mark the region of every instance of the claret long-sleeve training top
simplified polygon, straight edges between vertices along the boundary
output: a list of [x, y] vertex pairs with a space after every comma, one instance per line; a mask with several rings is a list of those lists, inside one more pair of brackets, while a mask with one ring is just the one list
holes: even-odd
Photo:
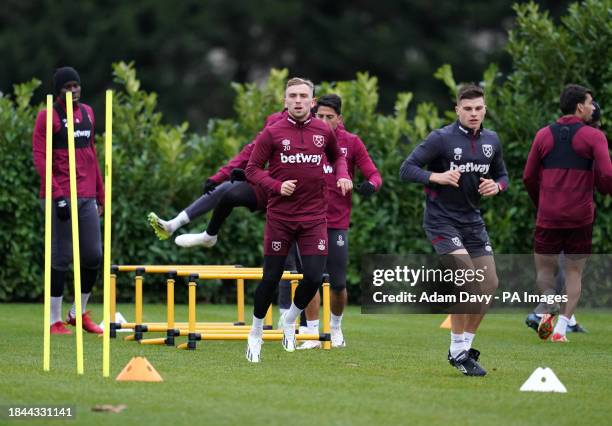
[[[379, 172], [371, 158], [362, 140], [356, 135], [347, 131], [342, 127], [339, 126], [335, 131], [336, 137], [339, 147], [346, 159], [348, 171], [351, 179], [353, 179], [356, 167], [360, 170], [366, 181], [369, 181], [377, 192], [382, 184], [382, 178]], [[329, 162], [325, 161], [323, 166], [328, 186], [329, 194], [327, 216], [328, 228], [333, 229], [348, 229], [350, 224], [350, 217], [352, 206], [352, 192], [342, 195], [341, 189], [337, 187], [333, 166]]]
[[[268, 218], [298, 222], [325, 219], [327, 212], [327, 185], [323, 165], [326, 159], [335, 167], [337, 179], [343, 178], [350, 179], [345, 158], [339, 147], [334, 133], [326, 123], [316, 118], [310, 117], [303, 122], [298, 122], [290, 116], [263, 129], [257, 140], [246, 169], [247, 178], [254, 183], [264, 185], [270, 192], [270, 198], [268, 202]], [[280, 195], [282, 181], [297, 180], [295, 191], [290, 197]], [[263, 169], [267, 162], [269, 174]]]
[[[82, 198], [95, 198], [100, 206], [104, 204], [104, 186], [98, 163], [94, 141], [95, 120], [92, 108], [88, 105], [81, 103], [76, 103], [73, 110], [75, 146], [77, 197]], [[52, 123], [53, 129], [53, 145], [52, 194], [53, 200], [62, 197], [70, 198], [70, 192], [66, 106], [64, 100], [58, 99], [53, 107]], [[45, 198], [46, 140], [46, 109], [40, 111], [36, 119], [33, 135], [33, 158], [35, 167], [41, 179], [40, 192], [40, 197]]]
[[[523, 181], [531, 199], [537, 207], [536, 225], [545, 228], [571, 228], [580, 227], [593, 223], [595, 212], [593, 193], [595, 188], [603, 194], [612, 194], [612, 167], [606, 137], [600, 130], [582, 123], [579, 117], [570, 115], [559, 118], [555, 124], [543, 128], [538, 131], [532, 144], [523, 174]], [[553, 132], [558, 132], [556, 139]], [[566, 137], [561, 136], [566, 132]]]

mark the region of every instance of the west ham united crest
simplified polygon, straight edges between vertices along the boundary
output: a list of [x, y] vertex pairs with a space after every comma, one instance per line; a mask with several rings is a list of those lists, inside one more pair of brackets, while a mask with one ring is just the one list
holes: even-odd
[[325, 141], [323, 136], [321, 135], [313, 135], [313, 142], [315, 146], [319, 147], [319, 148], [323, 146]]
[[277, 252], [280, 251], [282, 245], [281, 241], [272, 241], [272, 249]]
[[493, 149], [492, 145], [488, 144], [483, 144], [482, 146], [483, 154], [488, 158], [490, 158], [493, 154]]

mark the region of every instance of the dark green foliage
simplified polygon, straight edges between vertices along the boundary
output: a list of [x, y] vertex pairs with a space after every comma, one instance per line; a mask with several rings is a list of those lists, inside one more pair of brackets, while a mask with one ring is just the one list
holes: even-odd
[[[219, 243], [213, 250], [179, 249], [172, 240], [158, 241], [146, 222], [147, 212], [154, 211], [162, 218], [173, 217], [199, 196], [202, 182], [257, 134], [267, 115], [280, 109], [287, 70], [272, 70], [265, 84], [234, 83], [236, 119], [210, 119], [205, 134], [191, 132], [187, 124], [169, 125], [159, 112], [156, 93], [143, 91], [132, 64], [119, 63], [112, 66], [115, 83], [113, 145], [113, 232], [112, 255], [114, 263], [169, 264], [226, 264], [261, 265], [263, 217], [238, 208], [221, 231]], [[611, 118], [612, 82], [610, 0], [586, 0], [582, 5], [573, 5], [559, 26], [533, 4], [516, 5], [517, 26], [511, 33], [507, 48], [515, 66], [509, 75], [501, 75], [494, 64], [485, 71], [482, 83], [487, 91], [488, 114], [485, 125], [499, 132], [511, 180], [509, 193], [483, 202], [483, 210], [497, 253], [530, 253], [535, 212], [522, 186], [521, 175], [531, 141], [536, 131], [559, 115], [558, 96], [564, 84], [574, 82], [589, 86], [602, 106], [604, 123]], [[358, 73], [355, 80], [319, 84], [316, 94], [337, 93], [343, 97], [343, 114], [347, 129], [361, 136], [385, 180], [380, 192], [367, 200], [355, 195], [350, 238], [351, 251], [349, 277], [352, 298], [356, 298], [361, 257], [370, 253], [395, 253], [432, 252], [421, 228], [424, 199], [421, 187], [400, 182], [398, 173], [401, 162], [428, 133], [454, 119], [453, 112], [440, 113], [431, 102], [414, 105], [415, 115], [407, 116], [413, 94], [397, 93], [393, 114], [379, 113], [379, 79], [366, 73]], [[2, 217], [0, 239], [0, 300], [38, 300], [42, 293], [42, 215], [38, 199], [38, 179], [33, 168], [31, 154], [31, 134], [36, 113], [41, 106], [30, 106], [31, 95], [40, 83], [33, 81], [16, 87], [13, 97], [0, 96], [0, 165], [0, 213]], [[606, 214], [611, 200], [597, 197], [599, 212], [594, 238], [594, 251], [609, 252], [612, 248], [610, 240], [603, 237], [612, 231], [612, 219]], [[233, 301], [233, 288], [229, 285], [220, 289], [216, 286], [204, 286], [198, 294], [211, 301]], [[435, 75], [450, 88], [449, 110], [457, 84], [450, 66], [442, 66]], [[178, 232], [201, 232], [207, 223], [204, 217]], [[119, 296], [124, 299], [131, 297], [132, 291], [126, 279], [122, 278]], [[161, 286], [144, 292], [152, 300], [165, 293]], [[98, 155], [103, 163], [103, 129], [98, 129]], [[102, 121], [103, 111], [97, 110], [98, 123]], [[362, 182], [361, 176], [356, 176], [355, 184]]]

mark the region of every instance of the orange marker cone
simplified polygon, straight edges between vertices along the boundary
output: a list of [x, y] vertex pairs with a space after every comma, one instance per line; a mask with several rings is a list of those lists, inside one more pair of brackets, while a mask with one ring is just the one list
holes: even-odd
[[162, 377], [159, 374], [148, 361], [145, 357], [133, 357], [115, 379], [118, 381], [134, 381], [157, 382], [163, 381]]
[[450, 315], [448, 315], [445, 320], [441, 323], [440, 328], [446, 329], [450, 329], [451, 327], [451, 322]]

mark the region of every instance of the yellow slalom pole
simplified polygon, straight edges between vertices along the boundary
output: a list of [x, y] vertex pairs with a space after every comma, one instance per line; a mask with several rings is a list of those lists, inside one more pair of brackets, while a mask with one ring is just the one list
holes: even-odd
[[81, 286], [80, 263], [79, 237], [78, 226], [78, 197], [76, 185], [76, 162], [75, 158], [74, 125], [72, 94], [69, 90], [66, 94], [66, 100], [68, 135], [69, 171], [70, 191], [70, 199], [72, 234], [73, 257], [74, 283], [74, 293], [76, 313], [76, 332], [77, 366], [77, 374], [84, 374], [83, 359], [82, 311], [81, 300]]
[[103, 377], [109, 377], [110, 373], [110, 324], [111, 296], [110, 292], [111, 244], [112, 183], [112, 90], [106, 90], [106, 119], [105, 142], [105, 194], [104, 217], [104, 299], [103, 306], [104, 312], [103, 319], [104, 323], [103, 346]]
[[43, 371], [50, 371], [50, 291], [51, 269], [51, 243], [52, 221], [52, 205], [51, 201], [52, 197], [52, 115], [53, 111], [52, 106], [53, 102], [52, 95], [47, 95], [46, 122], [46, 155], [45, 178], [45, 259], [44, 282], [44, 320], [43, 365]]
[[110, 277], [110, 316], [111, 321], [115, 322], [116, 314], [116, 274], [111, 274]]
[[240, 324], [245, 324], [244, 311], [244, 279], [236, 279], [237, 289], [237, 322]]
[[[330, 326], [330, 313], [331, 315], [330, 306], [330, 286], [329, 282], [324, 282], [323, 285], [323, 333], [328, 335], [331, 333]], [[323, 341], [323, 349], [327, 350], [331, 349], [331, 341]]]

